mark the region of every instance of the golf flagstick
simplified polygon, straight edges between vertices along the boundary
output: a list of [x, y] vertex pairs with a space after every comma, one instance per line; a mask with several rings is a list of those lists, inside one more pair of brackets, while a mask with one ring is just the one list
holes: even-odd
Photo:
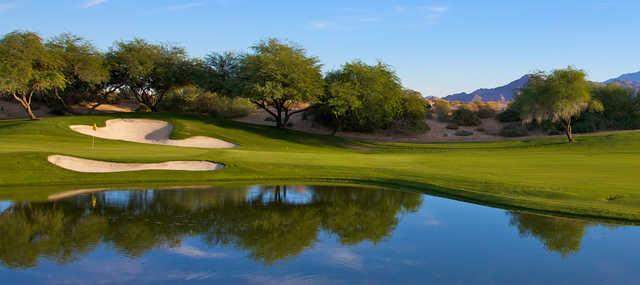
[[[92, 134], [92, 150], [94, 149], [95, 141], [95, 135]], [[97, 131], [97, 125], [94, 123], [92, 128], [94, 132]]]

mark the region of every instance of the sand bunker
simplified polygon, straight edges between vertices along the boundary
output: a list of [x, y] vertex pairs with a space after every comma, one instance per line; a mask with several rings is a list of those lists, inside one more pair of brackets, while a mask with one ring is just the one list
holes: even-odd
[[113, 119], [106, 121], [106, 127], [97, 128], [94, 132], [92, 126], [84, 125], [75, 125], [69, 126], [72, 130], [82, 134], [94, 136], [100, 138], [150, 144], [170, 145], [172, 146], [202, 148], [232, 148], [237, 146], [235, 144], [209, 137], [201, 136], [196, 136], [181, 140], [175, 140], [169, 139], [173, 126], [167, 122], [158, 120], [140, 119]]
[[221, 169], [225, 166], [207, 161], [171, 161], [159, 163], [121, 163], [109, 162], [85, 159], [60, 155], [52, 155], [48, 157], [48, 161], [53, 164], [66, 169], [78, 172], [91, 173], [106, 173], [130, 171], [153, 170], [169, 170], [192, 171], [211, 171]]

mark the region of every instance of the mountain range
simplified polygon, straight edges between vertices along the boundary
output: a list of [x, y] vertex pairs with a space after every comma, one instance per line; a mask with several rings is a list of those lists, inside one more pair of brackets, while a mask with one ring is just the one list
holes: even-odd
[[[525, 86], [529, 79], [529, 75], [525, 75], [505, 85], [494, 88], [484, 88], [476, 90], [470, 93], [465, 92], [453, 94], [444, 97], [442, 98], [451, 101], [455, 101], [470, 102], [477, 98], [483, 101], [502, 101], [500, 100], [508, 101], [512, 100], [515, 92]], [[640, 72], [624, 74], [618, 77], [607, 80], [601, 83], [608, 84], [617, 84], [631, 88], [640, 91]]]
[[640, 70], [639, 72], [631, 73], [624, 74], [616, 78], [610, 79], [606, 81], [602, 83], [609, 84], [616, 84], [635, 89], [636, 90], [640, 91]]

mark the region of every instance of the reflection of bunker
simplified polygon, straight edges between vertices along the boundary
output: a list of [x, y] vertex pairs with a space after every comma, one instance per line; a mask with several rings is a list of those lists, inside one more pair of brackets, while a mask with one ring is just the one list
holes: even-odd
[[158, 120], [140, 119], [113, 119], [106, 121], [106, 126], [93, 130], [93, 126], [83, 125], [73, 125], [69, 127], [74, 131], [83, 134], [105, 139], [120, 140], [140, 143], [166, 145], [183, 147], [206, 148], [218, 149], [221, 148], [233, 148], [237, 145], [225, 141], [209, 137], [201, 136], [196, 136], [185, 139], [177, 140], [169, 139], [173, 126], [167, 122]]

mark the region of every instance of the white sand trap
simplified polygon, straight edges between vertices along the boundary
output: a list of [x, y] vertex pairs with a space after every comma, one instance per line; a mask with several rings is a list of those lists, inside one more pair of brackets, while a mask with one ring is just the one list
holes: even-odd
[[211, 171], [224, 168], [223, 164], [218, 164], [206, 161], [171, 161], [159, 163], [121, 163], [109, 162], [85, 159], [60, 155], [52, 155], [48, 157], [48, 161], [53, 164], [66, 169], [78, 172], [91, 173], [106, 173], [130, 171], [155, 170], [169, 170], [192, 171]]
[[167, 122], [158, 120], [142, 119], [113, 119], [106, 121], [106, 126], [93, 130], [92, 126], [84, 125], [73, 125], [69, 127], [74, 131], [83, 134], [105, 139], [120, 140], [141, 143], [166, 145], [183, 147], [206, 148], [233, 148], [237, 145], [225, 141], [209, 137], [201, 136], [196, 136], [181, 140], [175, 140], [169, 139], [173, 126]]

